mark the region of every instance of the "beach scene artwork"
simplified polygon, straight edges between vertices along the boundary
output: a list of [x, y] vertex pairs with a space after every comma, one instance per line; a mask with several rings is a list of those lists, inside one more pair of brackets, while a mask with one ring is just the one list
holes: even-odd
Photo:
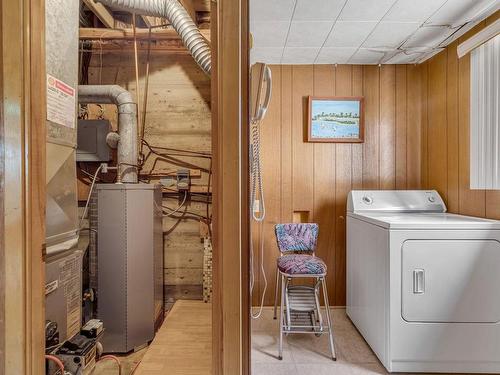
[[309, 135], [310, 141], [319, 140], [333, 141], [338, 140], [359, 140], [362, 134], [360, 129], [361, 101], [357, 99], [348, 100], [344, 99], [340, 100], [336, 99], [317, 99], [311, 98], [310, 111], [310, 124]]

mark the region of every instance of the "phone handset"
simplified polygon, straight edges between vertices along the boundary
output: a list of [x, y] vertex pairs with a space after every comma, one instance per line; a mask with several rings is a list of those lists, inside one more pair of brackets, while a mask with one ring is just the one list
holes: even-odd
[[259, 121], [263, 119], [267, 110], [269, 106], [270, 101], [272, 92], [272, 76], [270, 67], [266, 64], [265, 67], [263, 81], [266, 81], [267, 85], [266, 89], [266, 93], [263, 104], [259, 106], [256, 118], [253, 120]]

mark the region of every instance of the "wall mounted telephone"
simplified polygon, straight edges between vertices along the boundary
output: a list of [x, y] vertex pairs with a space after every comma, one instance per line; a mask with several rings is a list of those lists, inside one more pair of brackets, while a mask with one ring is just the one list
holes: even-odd
[[[261, 123], [264, 118], [270, 103], [272, 91], [272, 76], [270, 67], [263, 63], [256, 63], [251, 67], [250, 76], [251, 87], [250, 118], [251, 132], [250, 147], [250, 179], [251, 183], [250, 194], [251, 203], [250, 201], [251, 216], [255, 222], [259, 224], [259, 247], [261, 254], [261, 259], [260, 268], [264, 286], [262, 293], [260, 309], [257, 314], [251, 313], [252, 318], [259, 318], [262, 312], [265, 294], [267, 289], [267, 280], [264, 267], [264, 243], [263, 224], [266, 212], [265, 208], [263, 184], [261, 170], [260, 145], [260, 129]], [[250, 245], [250, 261], [251, 265], [250, 284], [250, 293], [253, 294], [253, 289], [255, 280], [253, 238]]]
[[[251, 122], [261, 121], [264, 117], [270, 102], [272, 91], [272, 76], [270, 67], [263, 63], [255, 63], [251, 68], [250, 77], [251, 75], [251, 111], [250, 118]], [[266, 93], [263, 94], [264, 88]]]

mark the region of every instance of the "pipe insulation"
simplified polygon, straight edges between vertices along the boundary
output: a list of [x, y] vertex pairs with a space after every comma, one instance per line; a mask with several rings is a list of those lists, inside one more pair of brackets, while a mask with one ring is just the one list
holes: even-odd
[[117, 148], [118, 170], [121, 182], [126, 183], [138, 183], [137, 161], [138, 157], [137, 134], [138, 125], [137, 122], [137, 110], [136, 105], [130, 92], [117, 85], [80, 85], [78, 88], [78, 99], [80, 104], [113, 104], [117, 106], [118, 112], [119, 139]]
[[190, 52], [194, 59], [208, 76], [211, 72], [211, 51], [209, 43], [203, 36], [200, 31], [183, 6], [176, 0], [96, 0], [101, 3], [112, 8], [143, 15], [165, 18], [169, 21], [180, 36], [185, 46]]

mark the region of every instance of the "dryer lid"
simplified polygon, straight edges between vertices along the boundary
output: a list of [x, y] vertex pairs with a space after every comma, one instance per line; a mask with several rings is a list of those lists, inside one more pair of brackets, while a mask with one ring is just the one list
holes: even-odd
[[368, 190], [362, 191], [358, 190], [354, 190], [349, 193], [347, 204], [347, 211], [356, 213], [371, 212], [436, 212], [441, 213], [446, 212], [446, 206], [444, 202], [437, 191], [433, 190]]

